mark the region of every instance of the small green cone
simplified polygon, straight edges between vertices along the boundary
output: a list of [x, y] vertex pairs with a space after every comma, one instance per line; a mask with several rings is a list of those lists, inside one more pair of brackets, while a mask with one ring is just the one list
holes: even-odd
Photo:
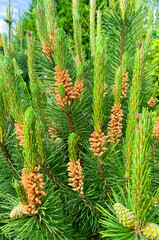
[[143, 236], [150, 240], [159, 240], [159, 226], [156, 224], [152, 223], [148, 223], [142, 228], [142, 232]]
[[134, 227], [134, 213], [128, 209], [123, 206], [122, 204], [118, 203], [117, 202], [114, 206], [114, 209], [116, 213], [117, 217], [119, 221], [119, 223], [123, 224], [123, 226], [124, 226], [131, 229], [132, 228]]

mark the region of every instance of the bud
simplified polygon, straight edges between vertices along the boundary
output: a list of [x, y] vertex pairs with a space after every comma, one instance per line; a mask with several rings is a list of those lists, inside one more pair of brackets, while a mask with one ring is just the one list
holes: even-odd
[[29, 32], [27, 32], [28, 36], [31, 37], [31, 33]]
[[140, 43], [139, 41], [137, 45], [141, 50], [142, 45], [141, 41]]
[[141, 113], [139, 113], [136, 115], [137, 121], [139, 123]]
[[69, 136], [68, 140], [68, 144], [69, 158], [70, 159], [75, 163], [77, 160], [77, 134], [75, 133], [71, 133]]

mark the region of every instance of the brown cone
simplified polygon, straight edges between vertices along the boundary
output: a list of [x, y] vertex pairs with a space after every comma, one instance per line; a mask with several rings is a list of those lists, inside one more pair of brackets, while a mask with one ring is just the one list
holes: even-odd
[[22, 177], [21, 179], [25, 189], [27, 190], [28, 198], [28, 203], [27, 205], [23, 205], [23, 213], [29, 215], [37, 214], [40, 207], [43, 196], [46, 196], [45, 192], [42, 190], [44, 189], [43, 174], [37, 173], [40, 169], [40, 164], [37, 168], [35, 165], [33, 172], [28, 172], [30, 171], [25, 168], [23, 168], [22, 173]]
[[16, 138], [21, 141], [20, 142], [19, 144], [20, 146], [24, 146], [24, 141], [25, 143], [24, 138], [23, 126], [24, 128], [23, 124], [14, 123], [16, 124], [14, 124], [15, 126], [15, 132], [18, 136]]
[[156, 138], [159, 142], [159, 117], [158, 117], [156, 122], [154, 126], [153, 133], [154, 138]]
[[70, 159], [69, 163], [66, 165], [68, 165], [68, 169], [67, 169], [69, 173], [68, 174], [70, 183], [71, 181], [72, 183], [67, 184], [71, 186], [72, 186], [74, 191], [77, 191], [82, 197], [83, 193], [83, 180], [84, 176], [82, 172], [82, 166], [80, 164], [80, 159], [78, 159], [75, 163]]
[[148, 102], [148, 104], [150, 107], [154, 107], [155, 105], [155, 98], [153, 97], [152, 96]]
[[100, 157], [104, 154], [103, 153], [107, 151], [108, 149], [104, 147], [105, 141], [106, 143], [107, 135], [106, 137], [99, 126], [98, 127], [98, 134], [96, 131], [92, 132], [94, 133], [90, 135], [93, 137], [89, 139], [91, 147], [92, 148], [88, 148], [93, 152], [94, 152], [94, 156]]
[[[62, 108], [65, 106], [63, 105], [70, 105], [73, 94], [73, 89], [72, 85], [71, 78], [69, 78], [68, 70], [60, 70], [59, 68], [55, 67], [55, 78], [54, 76], [55, 81], [56, 81], [54, 85], [55, 87], [56, 100], [59, 106]], [[64, 86], [65, 92], [63, 97], [61, 97], [59, 93], [58, 88], [61, 84]]]
[[55, 50], [55, 38], [57, 30], [55, 30], [51, 36], [50, 34], [50, 39], [49, 37], [51, 44], [51, 46], [47, 46], [49, 45], [44, 41], [42, 41], [42, 50], [44, 54], [48, 59], [50, 62], [50, 54], [53, 54]]
[[121, 104], [118, 106], [117, 107], [115, 103], [113, 107], [112, 106], [112, 111], [111, 111], [112, 113], [110, 119], [111, 117], [111, 120], [108, 125], [108, 128], [109, 130], [107, 135], [109, 139], [108, 141], [113, 145], [117, 144], [120, 140], [120, 138], [122, 135], [122, 127], [123, 129], [121, 122], [123, 120], [122, 116], [123, 118], [123, 110], [121, 108]]

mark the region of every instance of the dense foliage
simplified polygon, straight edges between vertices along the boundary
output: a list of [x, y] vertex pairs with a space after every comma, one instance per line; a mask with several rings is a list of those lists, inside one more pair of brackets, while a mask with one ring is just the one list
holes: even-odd
[[[158, 159], [159, 125], [158, 106], [156, 101], [158, 85], [155, 77], [158, 73], [156, 59], [157, 44], [152, 43], [152, 23], [153, 7], [149, 7], [148, 12], [142, 1], [118, 0], [110, 0], [108, 7], [97, 9], [99, 3], [94, 0], [90, 0], [90, 6], [85, 8], [80, 0], [73, 0], [72, 4], [68, 3], [72, 15], [70, 25], [63, 27], [65, 19], [60, 17], [62, 13], [57, 10], [61, 2], [49, 0], [37, 0], [30, 9], [30, 13], [34, 12], [33, 21], [37, 28], [25, 28], [27, 33], [24, 38], [20, 18], [17, 27], [17, 35], [10, 40], [12, 44], [8, 45], [6, 34], [2, 36], [3, 53], [0, 57], [0, 225], [1, 239], [25, 240], [64, 240], [93, 240], [109, 239], [116, 240], [159, 240], [159, 217], [158, 213], [159, 195], [159, 166]], [[85, 28], [87, 39], [86, 45], [83, 39], [83, 32]], [[26, 69], [28, 73], [28, 84], [24, 78], [24, 73]], [[22, 65], [21, 59], [25, 59], [27, 63], [27, 68]], [[61, 5], [60, 10], [66, 12], [65, 6]], [[81, 17], [84, 12], [88, 13], [86, 18]], [[152, 63], [156, 65], [154, 73]], [[69, 33], [74, 40], [70, 40]]]

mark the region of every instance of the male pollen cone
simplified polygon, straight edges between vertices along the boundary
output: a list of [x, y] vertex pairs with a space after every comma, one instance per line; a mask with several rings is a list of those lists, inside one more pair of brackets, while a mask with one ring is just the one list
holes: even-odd
[[69, 173], [68, 174], [69, 178], [70, 176], [69, 181], [72, 182], [68, 184], [68, 185], [72, 186], [74, 191], [76, 191], [81, 195], [83, 195], [83, 180], [84, 176], [82, 172], [82, 166], [80, 164], [80, 159], [79, 159], [74, 163], [70, 158], [70, 160], [67, 165], [68, 165], [68, 169], [67, 169]]
[[[58, 104], [62, 109], [66, 104], [70, 105], [73, 94], [73, 89], [72, 85], [71, 78], [69, 78], [68, 69], [62, 69], [62, 70], [57, 67], [55, 67], [55, 78], [54, 76], [55, 81], [56, 81], [54, 85], [55, 87], [55, 92], [56, 96], [55, 97]], [[65, 91], [63, 96], [62, 97], [60, 96], [58, 88], [61, 84], [64, 86]]]
[[21, 179], [25, 189], [26, 189], [28, 196], [28, 203], [27, 205], [23, 205], [23, 213], [29, 215], [37, 214], [40, 207], [43, 196], [46, 196], [46, 193], [43, 191], [44, 189], [43, 174], [37, 173], [40, 169], [40, 164], [37, 168], [35, 165], [33, 172], [28, 172], [30, 171], [25, 168], [23, 168], [22, 173], [22, 177]]
[[14, 123], [16, 124], [14, 124], [15, 126], [15, 133], [19, 136], [15, 137], [19, 140], [20, 140], [20, 141], [19, 145], [22, 146], [24, 146], [24, 142], [25, 142], [24, 138], [24, 134], [23, 129], [24, 128], [23, 124]]
[[108, 142], [109, 141], [113, 145], [117, 144], [120, 140], [120, 138], [122, 135], [122, 127], [123, 129], [121, 122], [123, 120], [122, 116], [123, 118], [123, 110], [121, 108], [121, 104], [117, 106], [115, 103], [114, 106], [112, 108], [111, 113], [112, 111], [111, 116], [111, 120], [108, 125], [108, 127], [109, 131], [107, 135], [109, 138]]
[[148, 104], [150, 107], [154, 107], [155, 105], [155, 98], [153, 96], [149, 99]]
[[99, 125], [98, 128], [98, 134], [95, 130], [91, 135], [91, 138], [89, 139], [91, 147], [91, 148], [88, 149], [91, 150], [94, 154], [94, 156], [101, 157], [108, 149], [104, 147], [105, 141], [106, 143], [107, 136], [105, 136], [100, 127]]

